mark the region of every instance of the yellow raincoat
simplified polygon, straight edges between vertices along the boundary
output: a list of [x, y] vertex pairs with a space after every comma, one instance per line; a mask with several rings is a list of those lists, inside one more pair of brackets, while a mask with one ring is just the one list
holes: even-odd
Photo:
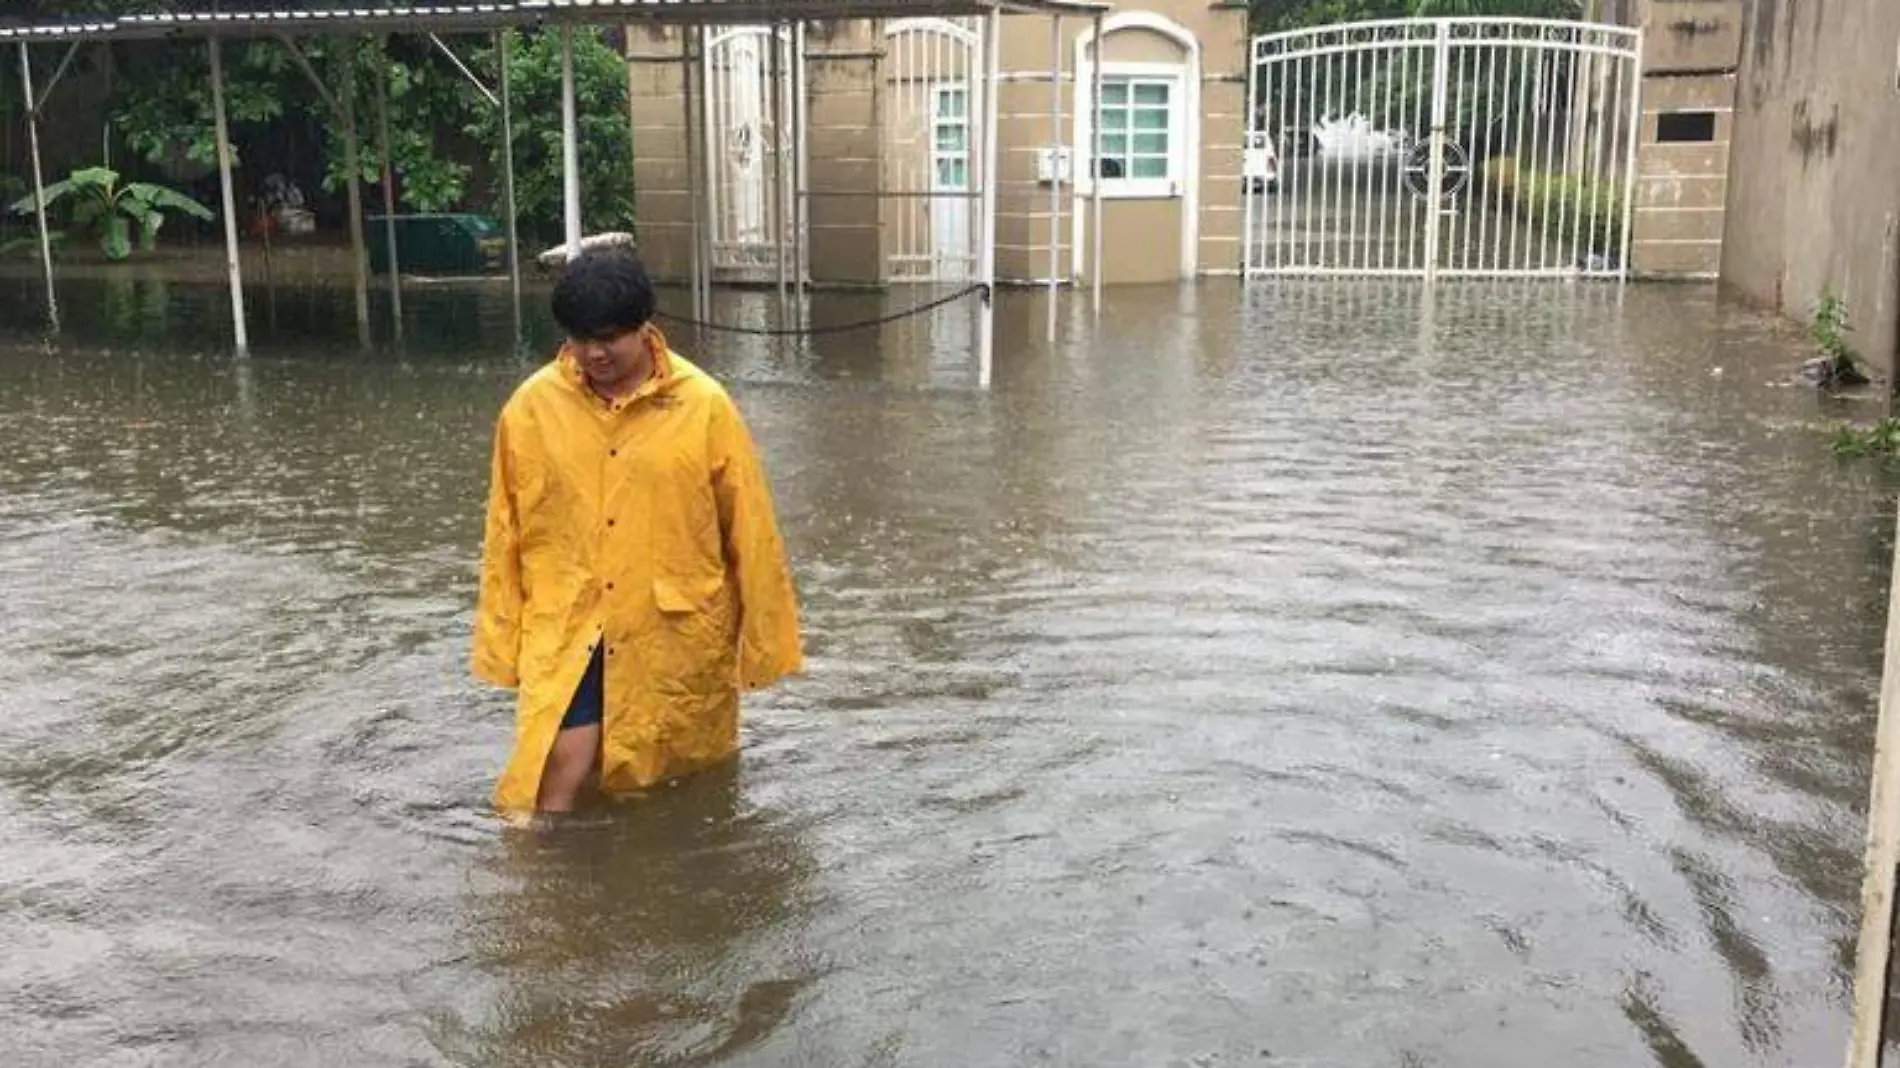
[[610, 404], [596, 396], [566, 349], [518, 388], [499, 416], [494, 443], [473, 657], [477, 677], [518, 691], [514, 750], [494, 792], [495, 807], [510, 816], [533, 811], [548, 753], [596, 642], [606, 646], [600, 786], [608, 793], [628, 793], [718, 763], [736, 752], [739, 694], [803, 670], [797, 606], [767, 484], [745, 423], [723, 388], [654, 335], [654, 374], [634, 395]]

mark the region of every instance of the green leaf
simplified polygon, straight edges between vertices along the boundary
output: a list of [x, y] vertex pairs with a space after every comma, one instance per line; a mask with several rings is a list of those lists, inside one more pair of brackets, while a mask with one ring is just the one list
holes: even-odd
[[217, 217], [213, 211], [188, 196], [168, 188], [148, 183], [132, 183], [126, 187], [126, 194], [135, 198], [137, 202], [155, 209], [179, 211], [205, 221], [214, 221]]
[[124, 260], [131, 253], [130, 220], [122, 215], [115, 215], [107, 220], [105, 230], [101, 240], [101, 246], [109, 260]]

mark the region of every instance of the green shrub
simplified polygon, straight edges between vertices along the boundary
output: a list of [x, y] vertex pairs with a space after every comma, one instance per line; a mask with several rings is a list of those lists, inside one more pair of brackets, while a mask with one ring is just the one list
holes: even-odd
[[1522, 169], [1515, 157], [1497, 157], [1487, 161], [1482, 170], [1486, 198], [1495, 194], [1516, 216], [1537, 227], [1548, 223], [1561, 233], [1580, 235], [1591, 251], [1607, 255], [1622, 249], [1625, 197], [1619, 184], [1588, 177]]

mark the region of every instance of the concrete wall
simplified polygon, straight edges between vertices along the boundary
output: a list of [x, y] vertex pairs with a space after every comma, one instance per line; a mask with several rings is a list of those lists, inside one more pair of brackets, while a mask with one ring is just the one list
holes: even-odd
[[[1103, 281], [1108, 284], [1164, 282], [1196, 274], [1236, 272], [1240, 266], [1242, 226], [1241, 171], [1248, 41], [1246, 7], [1199, 0], [1144, 0], [1117, 4], [1106, 25], [1105, 61], [1198, 66], [1198, 105], [1187, 118], [1198, 146], [1193, 157], [1192, 188], [1146, 198], [1106, 198], [1104, 205]], [[998, 190], [998, 275], [1004, 280], [1041, 281], [1050, 277], [1051, 211], [1048, 184], [1036, 180], [1037, 157], [1052, 139], [1051, 32], [1047, 19], [1008, 19], [1001, 60], [1006, 77], [999, 103], [999, 141], [1003, 163]], [[1057, 278], [1086, 283], [1094, 254], [1089, 200], [1071, 183], [1060, 190]], [[1090, 78], [1088, 66], [1078, 66], [1078, 43], [1093, 35], [1092, 21], [1069, 19], [1062, 24], [1063, 130], [1078, 172], [1086, 172], [1087, 153], [1077, 146], [1076, 108], [1087, 105], [1091, 85], [1076, 86], [1075, 77]], [[1093, 46], [1083, 44], [1082, 55], [1093, 62]], [[1192, 242], [1192, 256], [1183, 256], [1183, 242]]]
[[1736, 293], [1798, 319], [1808, 319], [1815, 300], [1829, 290], [1847, 300], [1859, 350], [1891, 375], [1896, 363], [1896, 243], [1900, 236], [1900, 92], [1896, 91], [1897, 48], [1900, 44], [1900, 4], [1890, 0], [1744, 0], [1738, 102], [1727, 199], [1729, 221], [1721, 264], [1722, 282]]

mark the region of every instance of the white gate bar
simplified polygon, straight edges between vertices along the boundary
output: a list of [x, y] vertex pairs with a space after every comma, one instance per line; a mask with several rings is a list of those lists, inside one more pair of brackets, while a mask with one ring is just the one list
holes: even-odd
[[248, 354], [248, 338], [239, 252], [236, 210], [232, 174], [232, 164], [225, 104], [224, 81], [219, 38], [213, 36], [208, 39], [211, 72], [214, 133], [219, 167], [226, 251], [226, 266], [232, 306], [234, 348], [238, 355]]
[[58, 332], [60, 326], [45, 200], [42, 164], [38, 133], [39, 111], [33, 106], [34, 88], [31, 71], [29, 45], [23, 41], [19, 45], [20, 65], [24, 99], [27, 103], [27, 124], [33, 183], [37, 234], [41, 253], [48, 321], [53, 331]]

